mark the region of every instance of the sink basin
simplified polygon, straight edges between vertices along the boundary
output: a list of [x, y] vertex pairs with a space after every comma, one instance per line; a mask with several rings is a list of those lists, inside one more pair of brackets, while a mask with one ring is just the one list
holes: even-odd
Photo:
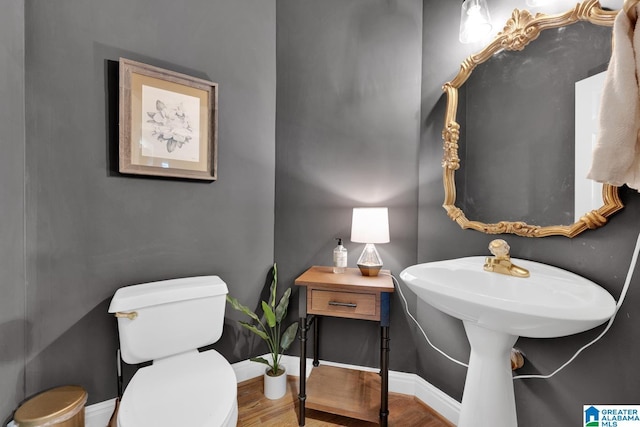
[[509, 276], [483, 270], [485, 257], [478, 256], [413, 265], [403, 270], [400, 277], [419, 298], [436, 308], [463, 321], [471, 349], [458, 427], [469, 427], [478, 425], [478, 420], [492, 420], [492, 427], [517, 427], [517, 420], [510, 362], [511, 349], [519, 336], [538, 338], [560, 337], [585, 331], [602, 324], [614, 314], [616, 302], [608, 292], [596, 284], [576, 274], [545, 264], [512, 258], [513, 264], [530, 270], [530, 277], [524, 278]]
[[484, 257], [478, 256], [414, 265], [404, 270], [400, 277], [418, 297], [438, 309], [454, 317], [475, 323], [482, 327], [515, 335], [534, 338], [558, 337], [583, 332], [599, 325], [612, 316], [615, 308], [615, 301], [609, 293], [598, 285], [578, 275], [559, 268], [540, 263], [512, 258], [512, 263], [530, 270], [530, 278], [521, 278], [483, 271]]

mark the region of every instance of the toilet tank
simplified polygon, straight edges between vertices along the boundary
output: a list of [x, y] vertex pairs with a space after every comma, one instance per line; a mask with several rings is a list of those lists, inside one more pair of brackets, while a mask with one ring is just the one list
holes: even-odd
[[158, 359], [178, 354], [214, 343], [221, 337], [223, 327], [226, 302], [227, 286], [218, 276], [200, 276], [160, 281], [118, 288], [112, 299], [109, 309], [109, 313], [114, 313], [117, 317], [122, 359], [130, 365]]

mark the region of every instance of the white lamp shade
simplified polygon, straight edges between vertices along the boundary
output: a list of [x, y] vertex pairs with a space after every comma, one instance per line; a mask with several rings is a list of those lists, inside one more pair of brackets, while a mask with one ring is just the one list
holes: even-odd
[[351, 241], [358, 243], [386, 243], [390, 241], [389, 234], [388, 208], [384, 207], [377, 207], [375, 208], [354, 208], [353, 211], [351, 235]]

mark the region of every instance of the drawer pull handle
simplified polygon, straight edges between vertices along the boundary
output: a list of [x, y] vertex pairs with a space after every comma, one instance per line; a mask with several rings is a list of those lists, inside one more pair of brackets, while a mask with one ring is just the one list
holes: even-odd
[[356, 303], [347, 303], [335, 301], [330, 301], [327, 303], [331, 306], [335, 306], [348, 307], [354, 308], [358, 306], [357, 305]]

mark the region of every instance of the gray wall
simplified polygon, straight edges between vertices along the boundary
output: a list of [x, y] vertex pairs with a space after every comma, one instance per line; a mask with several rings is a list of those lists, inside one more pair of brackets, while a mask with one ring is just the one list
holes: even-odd
[[[403, 267], [415, 263], [417, 224], [417, 164], [419, 117], [421, 26], [421, 2], [414, 0], [383, 1], [357, 0], [353, 1], [279, 0], [277, 4], [277, 54], [278, 60], [275, 253], [282, 283], [291, 284], [297, 276], [312, 265], [331, 265], [335, 238], [342, 237], [349, 252], [348, 267], [354, 267], [364, 245], [349, 242], [352, 208], [359, 206], [389, 206], [391, 243], [377, 246], [386, 267], [397, 275]], [[322, 322], [320, 357], [327, 360], [373, 366], [378, 365], [378, 329], [377, 323], [326, 318]], [[410, 332], [398, 298], [393, 298], [391, 325], [391, 368], [411, 372], [415, 365], [415, 353]]]
[[[444, 101], [440, 89], [441, 85], [455, 76], [464, 57], [478, 50], [480, 46], [462, 46], [457, 39], [458, 26], [450, 24], [459, 22], [459, 2], [424, 1], [422, 114], [419, 191], [420, 196], [418, 262], [424, 262], [487, 253], [488, 242], [497, 237], [462, 229], [447, 217], [441, 206], [444, 196], [440, 163], [442, 152], [441, 132], [444, 114]], [[612, 328], [602, 340], [582, 353], [574, 362], [550, 380], [515, 380], [515, 390], [519, 424], [523, 427], [541, 425], [566, 426], [579, 424], [582, 419], [582, 404], [629, 404], [640, 400], [640, 371], [636, 362], [638, 321], [640, 298], [635, 290], [640, 284], [640, 275], [632, 280], [629, 293]], [[573, 239], [558, 237], [531, 239], [509, 235], [499, 236], [509, 241], [513, 256], [552, 264], [580, 274], [602, 285], [617, 299], [622, 288], [636, 238], [639, 232], [640, 198], [636, 191], [624, 187], [621, 193], [625, 208], [614, 216], [606, 227], [593, 231], [588, 231]], [[562, 364], [578, 349], [597, 335], [603, 328], [569, 337], [543, 340], [521, 339], [515, 344], [527, 354], [527, 360], [522, 373], [550, 373]], [[418, 346], [418, 374], [448, 394], [458, 399], [462, 396], [465, 370], [444, 359], [421, 342]], [[464, 332], [458, 321], [441, 314], [425, 305], [420, 308], [420, 317], [432, 340], [450, 353], [464, 360], [469, 356]], [[501, 28], [514, 7], [525, 8], [524, 2], [489, 1], [496, 28]], [[573, 6], [576, 2], [557, 6], [560, 12]]]
[[[116, 396], [115, 365], [116, 336], [115, 321], [107, 313], [108, 303], [117, 287], [143, 282], [192, 275], [218, 274], [227, 282], [231, 293], [248, 303], [257, 297], [273, 259], [275, 132], [275, 1], [258, 0], [213, 1], [209, 0], [167, 1], [136, 0], [132, 1], [37, 0], [26, 2], [26, 66], [27, 286], [16, 279], [11, 288], [17, 299], [27, 290], [27, 325], [26, 395], [63, 383], [80, 383], [89, 391], [89, 404]], [[117, 61], [120, 56], [219, 82], [219, 180], [211, 183], [124, 176], [117, 173]], [[249, 350], [235, 343], [236, 326], [226, 328], [223, 340], [215, 346], [231, 361], [248, 358]], [[22, 179], [18, 168], [13, 179], [19, 187]], [[19, 87], [19, 73], [12, 82]], [[11, 155], [19, 162], [20, 152]], [[23, 218], [14, 220], [19, 227]]]
[[10, 0], [3, 3], [3, 11], [0, 15], [0, 100], [0, 145], [2, 152], [0, 158], [0, 250], [0, 424], [24, 395], [24, 335], [29, 326], [26, 320], [25, 307], [24, 264], [25, 266], [24, 243], [24, 153], [25, 149], [24, 124], [24, 5], [22, 0]]
[[[493, 236], [462, 230], [447, 218], [442, 206], [441, 133], [444, 105], [440, 86], [456, 74], [461, 60], [479, 47], [458, 44], [459, 2], [404, 0], [324, 0], [150, 1], [10, 0], [0, 18], [0, 92], [3, 102], [0, 168], [0, 262], [2, 294], [0, 301], [0, 419], [7, 416], [21, 399], [45, 388], [63, 383], [80, 383], [88, 389], [91, 403], [115, 397], [115, 323], [105, 312], [115, 288], [139, 282], [198, 274], [220, 274], [233, 294], [248, 305], [255, 304], [272, 260], [279, 263], [281, 291], [311, 264], [329, 264], [336, 237], [344, 237], [352, 267], [363, 247], [348, 241], [352, 206], [390, 206], [391, 243], [378, 246], [387, 267], [397, 274], [412, 263], [484, 253]], [[219, 82], [220, 86], [220, 178], [215, 184], [128, 177], [117, 174], [117, 79], [115, 61], [122, 56]], [[633, 336], [637, 331], [637, 277], [617, 321], [606, 337], [553, 379], [515, 382], [520, 426], [547, 425], [573, 425], [581, 419], [582, 403], [637, 403], [640, 397]], [[621, 193], [626, 206], [606, 227], [574, 238], [527, 239], [506, 235], [515, 256], [556, 264], [600, 283], [616, 297], [620, 293], [636, 234], [640, 203], [636, 192], [626, 189]], [[407, 321], [398, 297], [392, 299], [391, 368], [416, 373], [459, 400], [466, 372], [429, 349]], [[378, 329], [375, 323], [326, 319], [323, 330], [321, 358], [371, 366], [378, 365]], [[598, 331], [565, 338], [518, 341], [527, 356], [526, 372], [550, 372]], [[463, 330], [456, 320], [409, 299], [433, 341], [463, 360], [469, 352]], [[214, 346], [233, 362], [263, 352], [235, 328], [236, 313], [229, 312], [223, 339]], [[492, 2], [494, 21], [503, 23], [517, 3], [499, 0]]]

